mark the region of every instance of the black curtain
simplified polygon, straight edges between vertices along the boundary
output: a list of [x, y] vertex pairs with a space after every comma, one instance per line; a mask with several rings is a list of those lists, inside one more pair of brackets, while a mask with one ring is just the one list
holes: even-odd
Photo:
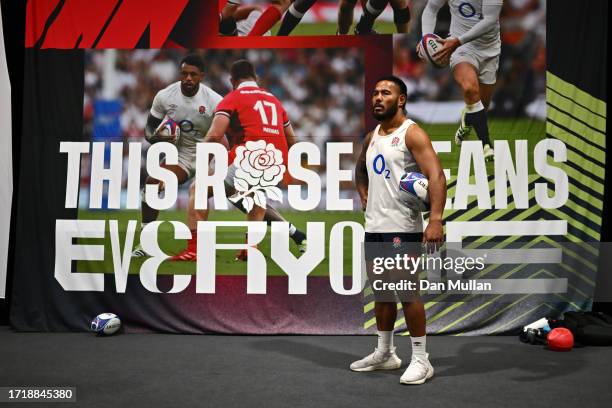
[[12, 131], [13, 135], [12, 145], [13, 155], [13, 202], [7, 271], [6, 299], [0, 299], [0, 325], [8, 325], [8, 318], [12, 287], [13, 268], [15, 257], [15, 224], [17, 208], [16, 199], [18, 192], [19, 167], [21, 146], [23, 94], [24, 72], [23, 73], [24, 59], [25, 22], [25, 12], [26, 0], [1, 0], [0, 5], [2, 12], [2, 22], [4, 33], [5, 48], [11, 86]]
[[[565, 81], [573, 84], [582, 90], [603, 101], [607, 101], [607, 86], [608, 0], [588, 0], [580, 3], [580, 8], [577, 2], [569, 0], [549, 0], [547, 4], [547, 58], [548, 70]], [[612, 292], [612, 254], [602, 250], [599, 266], [595, 299], [610, 299]], [[612, 196], [612, 178], [611, 165], [606, 165], [605, 170], [605, 183], [601, 238], [602, 242], [612, 242], [612, 222], [609, 217], [612, 207], [610, 203]], [[612, 303], [596, 301], [592, 309], [612, 313]], [[612, 139], [606, 131], [606, 144], [608, 151], [612, 143]], [[611, 162], [608, 156], [607, 163]]]

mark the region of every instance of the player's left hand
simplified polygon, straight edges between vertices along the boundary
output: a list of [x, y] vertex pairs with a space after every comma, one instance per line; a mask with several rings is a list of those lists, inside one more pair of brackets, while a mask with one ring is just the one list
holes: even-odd
[[426, 58], [424, 54], [423, 53], [421, 42], [420, 40], [417, 44], [416, 49], [417, 55], [422, 61], [426, 61]]
[[449, 37], [445, 39], [441, 37], [438, 41], [442, 43], [442, 47], [433, 55], [434, 59], [440, 61], [444, 61], [449, 60], [452, 54], [461, 44], [459, 40], [455, 37]]
[[438, 251], [442, 245], [444, 237], [442, 223], [439, 219], [435, 221], [429, 221], [428, 225], [423, 234], [423, 243], [426, 248], [427, 253], [433, 253]]

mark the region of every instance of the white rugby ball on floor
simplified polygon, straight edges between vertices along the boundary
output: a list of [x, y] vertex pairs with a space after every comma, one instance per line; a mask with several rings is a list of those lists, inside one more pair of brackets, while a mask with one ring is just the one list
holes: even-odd
[[102, 313], [94, 318], [92, 322], [90, 327], [92, 332], [102, 335], [111, 335], [115, 333], [119, 330], [121, 326], [121, 322], [117, 315], [110, 313]]
[[443, 68], [448, 66], [450, 62], [449, 60], [442, 61], [435, 58], [435, 53], [439, 51], [443, 44], [439, 41], [440, 37], [435, 34], [425, 34], [421, 41], [421, 51], [426, 60], [430, 63], [437, 68]]

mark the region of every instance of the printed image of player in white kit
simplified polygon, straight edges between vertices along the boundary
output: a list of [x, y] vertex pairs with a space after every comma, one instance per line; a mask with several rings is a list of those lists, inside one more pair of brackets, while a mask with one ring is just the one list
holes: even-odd
[[[199, 56], [189, 55], [180, 60], [180, 80], [169, 85], [155, 95], [145, 126], [145, 138], [151, 143], [171, 141], [174, 136], [161, 136], [160, 131], [160, 125], [169, 119], [173, 120], [180, 129], [180, 136], [176, 144], [178, 152], [178, 165], [163, 163], [161, 166], [175, 174], [179, 185], [184, 183], [195, 175], [196, 147], [197, 143], [202, 141], [212, 122], [214, 111], [222, 97], [210, 88], [201, 83], [203, 76], [204, 66], [203, 61]], [[159, 211], [150, 207], [146, 202], [143, 197], [141, 208], [141, 227], [144, 228], [149, 223], [157, 219]], [[137, 245], [132, 254], [135, 258], [147, 256], [141, 245]], [[149, 176], [146, 180], [146, 184], [159, 184], [160, 181]]]
[[[472, 128], [483, 144], [485, 160], [493, 160], [494, 153], [488, 130], [487, 113], [496, 81], [501, 46], [499, 18], [504, 0], [429, 0], [422, 14], [422, 35], [434, 33], [438, 12], [444, 3], [448, 3], [451, 15], [450, 36], [440, 40], [443, 44], [433, 57], [441, 61], [450, 59], [450, 66], [455, 80], [461, 88], [466, 106], [462, 112], [460, 125], [455, 134], [455, 141], [458, 146], [471, 135]], [[422, 56], [420, 41], [417, 47], [417, 54]]]

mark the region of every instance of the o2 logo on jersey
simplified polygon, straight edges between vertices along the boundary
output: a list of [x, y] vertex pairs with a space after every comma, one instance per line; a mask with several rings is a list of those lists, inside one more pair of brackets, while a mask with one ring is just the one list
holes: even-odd
[[[473, 5], [467, 2], [463, 2], [465, 3], [461, 3], [458, 7], [458, 10], [461, 15], [466, 18], [471, 18], [477, 15], [476, 9], [475, 9]], [[482, 19], [482, 14], [480, 14], [478, 19]]]
[[183, 120], [179, 122], [179, 126], [181, 130], [181, 132], [189, 132], [193, 131], [194, 127], [193, 123], [190, 121], [186, 119]]
[[381, 153], [374, 158], [373, 163], [373, 169], [376, 174], [380, 175], [384, 175], [385, 180], [386, 179], [390, 179], [390, 170], [386, 168], [386, 162], [384, 157]]

